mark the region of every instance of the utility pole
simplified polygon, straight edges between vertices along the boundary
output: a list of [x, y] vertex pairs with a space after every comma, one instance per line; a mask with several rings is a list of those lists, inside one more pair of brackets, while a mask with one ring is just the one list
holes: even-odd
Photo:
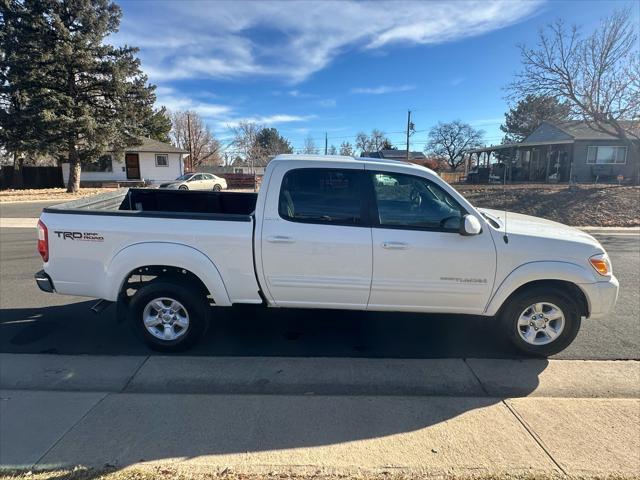
[[407, 124], [406, 137], [406, 161], [409, 162], [410, 158], [410, 147], [409, 143], [411, 128], [411, 110], [408, 110]]
[[327, 132], [325, 132], [325, 147], [324, 154], [325, 156], [328, 155], [328, 139]]
[[193, 168], [192, 146], [191, 132], [190, 121], [190, 112], [187, 112], [187, 117], [188, 135], [188, 139], [189, 161], [189, 172], [192, 172]]

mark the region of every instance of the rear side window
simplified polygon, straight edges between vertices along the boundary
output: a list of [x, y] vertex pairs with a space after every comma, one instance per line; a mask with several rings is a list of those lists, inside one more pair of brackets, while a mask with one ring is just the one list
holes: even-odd
[[296, 169], [286, 173], [283, 179], [279, 199], [279, 215], [286, 220], [302, 222], [344, 225], [363, 225], [363, 194], [361, 196], [362, 172], [358, 170], [318, 169]]

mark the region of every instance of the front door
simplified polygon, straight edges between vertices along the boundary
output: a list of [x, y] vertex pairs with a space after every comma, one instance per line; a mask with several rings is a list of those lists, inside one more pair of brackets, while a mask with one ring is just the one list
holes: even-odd
[[448, 192], [426, 178], [398, 173], [379, 173], [374, 171], [369, 173], [375, 194], [374, 225], [372, 232], [373, 256], [373, 275], [368, 309], [383, 310], [447, 312], [478, 314], [484, 310], [492, 290], [496, 265], [496, 252], [490, 232], [486, 230], [475, 236], [463, 236], [459, 234], [459, 226], [465, 211]]
[[363, 191], [364, 169], [324, 168], [302, 168], [286, 171], [286, 166], [280, 166], [272, 175], [269, 185], [281, 185], [280, 191], [269, 188], [261, 234], [261, 263], [268, 293], [275, 305], [303, 307], [347, 308], [362, 309], [366, 306], [369, 294], [372, 269], [371, 231], [366, 218], [366, 196]]
[[140, 172], [139, 155], [135, 153], [127, 153], [125, 156], [125, 161], [126, 175], [127, 179], [136, 180], [140, 180]]

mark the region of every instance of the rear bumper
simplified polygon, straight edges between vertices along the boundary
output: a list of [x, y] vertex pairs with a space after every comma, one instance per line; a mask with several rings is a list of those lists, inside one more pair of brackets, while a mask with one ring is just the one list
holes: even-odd
[[34, 276], [37, 284], [40, 289], [41, 290], [48, 293], [56, 292], [52, 281], [48, 274], [43, 270], [39, 270]]
[[619, 283], [615, 276], [612, 276], [610, 280], [605, 282], [599, 282], [591, 284], [586, 284], [580, 285], [583, 289], [589, 301], [589, 307], [590, 313], [589, 318], [597, 320], [605, 317], [614, 309], [617, 299], [619, 288]]

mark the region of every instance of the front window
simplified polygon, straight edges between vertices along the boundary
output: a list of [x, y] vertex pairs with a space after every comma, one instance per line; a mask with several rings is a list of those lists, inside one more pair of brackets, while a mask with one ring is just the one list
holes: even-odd
[[587, 152], [587, 164], [625, 164], [626, 160], [627, 148], [620, 146], [589, 146]]
[[286, 220], [310, 223], [318, 223], [354, 226], [363, 224], [362, 208], [361, 177], [361, 171], [355, 170], [317, 169], [312, 168], [291, 170], [284, 175], [279, 200], [279, 215]]
[[104, 154], [98, 158], [95, 162], [88, 163], [83, 166], [83, 171], [88, 172], [112, 172], [112, 154]]
[[451, 195], [435, 184], [423, 178], [410, 175], [394, 173], [374, 173], [372, 175], [378, 213], [379, 226], [415, 229], [427, 229], [451, 231], [459, 231], [462, 216], [466, 213]]
[[194, 175], [192, 174], [184, 174], [177, 178], [175, 179], [178, 181], [187, 181]]
[[155, 157], [156, 166], [161, 167], [168, 167], [168, 155], [166, 154], [156, 154]]

